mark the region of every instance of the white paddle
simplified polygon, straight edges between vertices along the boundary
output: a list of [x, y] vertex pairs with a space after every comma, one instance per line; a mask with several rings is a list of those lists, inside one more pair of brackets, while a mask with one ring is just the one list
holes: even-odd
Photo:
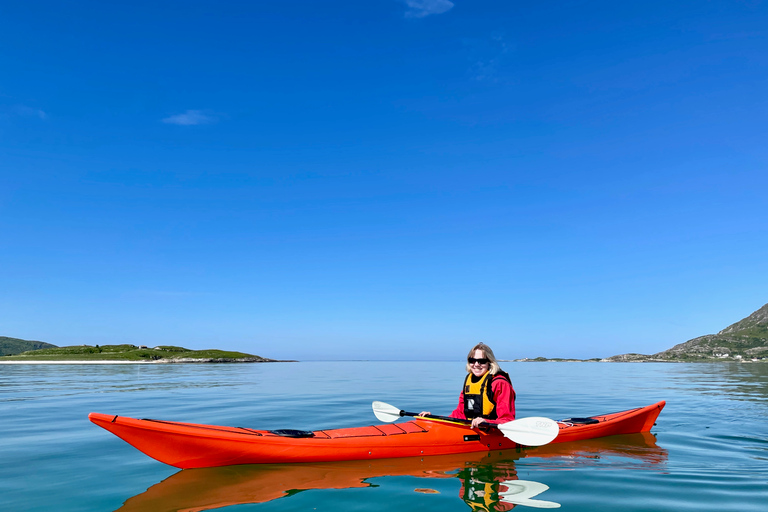
[[554, 440], [557, 436], [559, 432], [559, 426], [555, 421], [545, 417], [526, 417], [497, 425], [498, 429], [508, 438], [519, 444], [527, 446], [539, 446], [547, 444]]
[[[518, 444], [529, 446], [539, 446], [547, 444], [556, 438], [559, 432], [559, 428], [556, 421], [542, 417], [526, 417], [498, 425], [492, 424], [487, 425], [497, 427], [504, 436]], [[378, 420], [386, 423], [393, 422], [404, 416], [417, 417], [419, 413], [407, 412], [384, 402], [374, 401], [372, 405], [373, 411]], [[427, 415], [422, 418], [445, 420], [462, 424], [469, 425], [472, 421], [434, 415]]]

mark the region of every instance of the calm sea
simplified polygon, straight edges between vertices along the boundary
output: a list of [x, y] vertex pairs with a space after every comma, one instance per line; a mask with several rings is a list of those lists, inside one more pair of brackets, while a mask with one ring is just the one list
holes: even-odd
[[667, 400], [667, 404], [650, 436], [620, 436], [574, 446], [561, 445], [522, 454], [498, 453], [415, 460], [333, 464], [252, 466], [180, 471], [153, 460], [86, 420], [89, 412], [268, 429], [289, 428], [309, 430], [376, 424], [370, 403], [379, 399], [404, 409], [446, 414], [455, 406], [464, 371], [461, 362], [306, 362], [294, 363], [222, 365], [148, 365], [92, 366], [0, 365], [0, 511], [173, 511], [180, 510], [279, 511], [298, 510], [337, 511], [427, 511], [510, 510], [509, 496], [523, 488], [514, 482], [536, 482], [550, 487], [532, 499], [558, 503], [567, 511], [768, 511], [768, 364], [726, 364], [504, 363], [518, 393], [518, 416], [546, 416], [558, 419], [612, 412]]

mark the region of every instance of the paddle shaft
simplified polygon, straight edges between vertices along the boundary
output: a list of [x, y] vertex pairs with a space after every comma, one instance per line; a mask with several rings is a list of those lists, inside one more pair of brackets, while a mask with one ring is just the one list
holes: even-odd
[[418, 413], [403, 411], [405, 410], [400, 410], [400, 416], [418, 417], [431, 418], [442, 420], [446, 420], [454, 422], [461, 423], [469, 424], [472, 422], [469, 420], [455, 418], [444, 416], [430, 414], [422, 416]]
[[[422, 416], [417, 413], [409, 412], [400, 409], [400, 416], [431, 418], [439, 420], [444, 420], [461, 424], [467, 425], [471, 425], [472, 420], [463, 419], [437, 415], [430, 414], [428, 415]], [[487, 422], [480, 425], [479, 428], [482, 430], [488, 430], [492, 426], [496, 426]]]

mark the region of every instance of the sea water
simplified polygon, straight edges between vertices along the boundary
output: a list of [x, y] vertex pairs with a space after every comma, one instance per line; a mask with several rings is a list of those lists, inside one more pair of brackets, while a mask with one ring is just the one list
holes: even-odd
[[315, 430], [376, 424], [370, 402], [380, 400], [407, 410], [448, 414], [456, 405], [464, 372], [462, 362], [404, 362], [347, 361], [249, 364], [107, 365], [0, 365], [0, 510], [19, 511], [207, 510], [268, 511], [308, 510], [327, 511], [429, 511], [508, 510], [514, 507], [514, 494], [526, 485], [539, 486], [533, 500], [515, 505], [519, 510], [557, 504], [568, 511], [768, 511], [768, 363], [502, 363], [517, 389], [517, 416], [546, 416], [556, 419], [607, 413], [667, 400], [651, 436], [622, 436], [570, 446], [555, 445], [532, 451], [357, 463], [251, 466], [181, 471], [151, 459], [86, 419], [89, 412], [254, 428]]

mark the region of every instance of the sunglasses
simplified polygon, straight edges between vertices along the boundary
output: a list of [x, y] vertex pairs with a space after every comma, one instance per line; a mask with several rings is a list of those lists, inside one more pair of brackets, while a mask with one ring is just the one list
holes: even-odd
[[487, 364], [489, 363], [489, 359], [485, 358], [475, 358], [469, 357], [468, 359], [468, 363], [471, 364], [477, 363], [483, 365]]

